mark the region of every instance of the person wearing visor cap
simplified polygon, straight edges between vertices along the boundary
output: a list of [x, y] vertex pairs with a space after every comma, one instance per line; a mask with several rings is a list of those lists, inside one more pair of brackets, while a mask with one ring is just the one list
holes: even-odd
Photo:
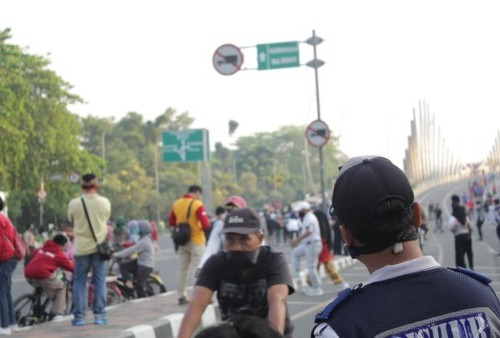
[[378, 156], [363, 156], [349, 159], [341, 168], [333, 189], [332, 210], [340, 220], [342, 236], [349, 254], [364, 264], [370, 273], [368, 282], [343, 291], [321, 312], [316, 315], [311, 337], [449, 337], [453, 336], [468, 337], [500, 337], [500, 302], [490, 285], [490, 278], [465, 269], [441, 267], [432, 256], [424, 256], [419, 245], [417, 230], [420, 224], [421, 205], [415, 201], [412, 188], [405, 174], [388, 159]]
[[226, 200], [225, 205], [226, 210], [229, 212], [233, 209], [236, 208], [242, 208], [247, 207], [247, 203], [245, 199], [243, 197], [236, 195], [232, 195]]
[[222, 321], [230, 320], [233, 315], [242, 314], [257, 316], [268, 320], [271, 325], [286, 337], [291, 337], [293, 329], [288, 313], [287, 304], [288, 295], [294, 292], [287, 261], [282, 252], [274, 252], [267, 246], [261, 246], [264, 236], [259, 216], [250, 208], [235, 208], [226, 216], [221, 233], [225, 235], [225, 250], [212, 255], [203, 266], [195, 285], [179, 330], [178, 338], [190, 338], [198, 327], [202, 315], [212, 298], [213, 293], [216, 292]]
[[317, 268], [319, 261], [319, 256], [322, 250], [321, 234], [319, 222], [316, 216], [311, 210], [311, 206], [309, 202], [305, 201], [300, 201], [296, 207], [300, 219], [299, 234], [298, 238], [292, 241], [291, 262], [291, 266], [298, 286], [299, 285], [300, 259], [305, 258], [309, 278], [311, 283], [311, 287], [303, 286], [301, 291], [308, 296], [320, 296], [324, 293], [320, 286], [321, 280]]

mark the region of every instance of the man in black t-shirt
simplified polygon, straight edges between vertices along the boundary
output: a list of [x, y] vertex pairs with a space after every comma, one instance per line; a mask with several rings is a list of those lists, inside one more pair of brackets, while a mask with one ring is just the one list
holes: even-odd
[[270, 324], [286, 337], [291, 337], [293, 329], [288, 313], [287, 304], [288, 295], [294, 292], [288, 264], [283, 254], [271, 251], [269, 247], [261, 246], [264, 237], [259, 218], [250, 208], [238, 208], [232, 210], [226, 217], [224, 227], [221, 233], [225, 234], [225, 251], [211, 256], [203, 266], [193, 290], [189, 304], [181, 324], [178, 338], [190, 338], [198, 326], [202, 315], [212, 298], [213, 294], [216, 290], [222, 320], [230, 320], [233, 315], [240, 314], [254, 315], [268, 320]]

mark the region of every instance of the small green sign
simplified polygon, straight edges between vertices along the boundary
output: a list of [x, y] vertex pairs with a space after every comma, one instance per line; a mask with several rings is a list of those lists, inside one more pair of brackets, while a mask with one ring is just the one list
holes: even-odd
[[298, 42], [295, 42], [285, 42], [269, 44], [261, 44], [257, 45], [258, 66], [258, 70], [264, 70], [295, 67], [300, 66], [299, 51]]
[[163, 162], [192, 162], [209, 161], [209, 137], [208, 130], [204, 129], [189, 129], [191, 130], [171, 131], [163, 131], [162, 134], [163, 145], [162, 158]]

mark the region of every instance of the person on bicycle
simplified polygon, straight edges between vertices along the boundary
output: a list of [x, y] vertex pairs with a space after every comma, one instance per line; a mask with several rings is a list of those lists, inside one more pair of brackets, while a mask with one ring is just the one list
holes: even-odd
[[58, 268], [73, 272], [75, 266], [73, 261], [68, 259], [64, 251], [68, 241], [67, 237], [62, 234], [56, 234], [52, 240], [48, 240], [41, 248], [34, 251], [32, 258], [24, 269], [24, 274], [27, 280], [31, 281], [40, 286], [45, 292], [51, 300], [52, 304], [49, 316], [49, 320], [59, 320], [65, 311], [66, 297], [66, 284], [58, 278], [57, 273]]
[[138, 220], [139, 240], [134, 245], [114, 253], [112, 257], [123, 258], [129, 257], [136, 253], [138, 258], [121, 261], [119, 266], [122, 279], [129, 288], [135, 288], [139, 299], [147, 296], [146, 287], [146, 282], [148, 277], [153, 270], [154, 266], [154, 249], [151, 237], [152, 228], [150, 224], [147, 220]]

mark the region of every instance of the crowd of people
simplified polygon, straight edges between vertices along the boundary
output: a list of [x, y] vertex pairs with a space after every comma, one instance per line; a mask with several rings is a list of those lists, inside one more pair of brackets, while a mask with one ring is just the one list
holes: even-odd
[[[500, 202], [487, 186], [475, 181], [464, 196], [453, 195], [450, 200], [451, 210], [448, 227], [455, 237], [455, 268], [444, 268], [433, 257], [422, 254], [423, 241], [432, 228], [434, 233], [443, 232], [443, 210], [439, 204], [430, 204], [427, 212], [415, 198], [412, 188], [403, 172], [386, 158], [375, 156], [350, 158], [340, 169], [334, 185], [330, 211], [326, 212], [310, 202], [303, 200], [284, 208], [270, 204], [260, 213], [241, 196], [229, 196], [211, 218], [201, 199], [203, 191], [199, 185], [189, 186], [185, 194], [174, 202], [169, 210], [168, 223], [172, 231], [182, 223], [188, 224], [189, 240], [175, 247], [179, 262], [176, 288], [178, 304], [186, 308], [178, 333], [179, 338], [230, 337], [293, 337], [294, 326], [288, 311], [288, 298], [296, 292], [319, 298], [324, 294], [319, 269], [323, 267], [340, 294], [318, 314], [311, 325], [311, 337], [430, 336], [442, 337], [451, 332], [462, 332], [461, 337], [500, 336], [500, 304], [488, 277], [474, 272], [471, 233], [473, 225], [478, 230], [478, 240], [483, 240], [482, 226], [488, 218], [498, 224], [497, 231], [500, 242]], [[141, 297], [146, 296], [145, 278], [154, 268], [154, 256], [158, 249], [158, 225], [154, 221], [117, 219], [110, 223], [111, 205], [109, 199], [99, 194], [97, 177], [92, 173], [82, 176], [82, 194], [68, 203], [68, 217], [72, 225], [67, 230], [44, 239], [44, 246], [37, 245], [34, 227], [30, 224], [23, 235], [28, 254], [25, 263], [25, 277], [42, 287], [51, 299], [50, 319], [57, 320], [64, 312], [64, 284], [55, 276], [58, 268], [73, 274], [73, 326], [86, 326], [87, 306], [85, 294], [90, 271], [95, 289], [92, 311], [95, 325], [107, 325], [105, 285], [109, 257], [105, 257], [105, 246], [114, 248], [113, 256], [119, 260], [137, 254], [136, 260], [125, 260], [119, 265], [123, 282]], [[4, 239], [0, 252], [0, 295], [1, 335], [8, 335], [16, 329], [10, 286], [17, 260], [6, 247], [6, 241], [13, 242], [18, 233], [8, 218], [0, 212], [0, 228]], [[347, 254], [363, 263], [370, 274], [369, 280], [352, 288], [335, 268], [334, 255]], [[218, 302], [222, 323], [198, 331], [203, 313], [215, 296]]]
[[[37, 232], [33, 224], [27, 225], [22, 237], [25, 248], [24, 267], [24, 277], [32, 284], [42, 288], [44, 292], [51, 301], [48, 318], [49, 321], [63, 320], [68, 313], [66, 294], [67, 280], [72, 282], [71, 302], [73, 319], [71, 325], [80, 326], [86, 325], [87, 307], [87, 294], [90, 282], [93, 288], [93, 298], [92, 311], [95, 325], [107, 325], [106, 298], [106, 277], [108, 273], [108, 262], [111, 257], [121, 260], [119, 266], [121, 281], [130, 288], [136, 291], [137, 298], [146, 297], [145, 279], [154, 268], [154, 255], [158, 248], [157, 244], [159, 231], [156, 222], [145, 220], [131, 220], [127, 223], [123, 217], [118, 217], [115, 223], [111, 222], [111, 205], [110, 200], [98, 193], [98, 180], [95, 174], [90, 173], [82, 176], [82, 192], [80, 196], [71, 200], [68, 205], [68, 219], [72, 226], [51, 227], [40, 227]], [[0, 310], [1, 322], [0, 335], [9, 335], [18, 330], [11, 289], [13, 271], [17, 266], [19, 259], [15, 254], [13, 245], [15, 236], [20, 236], [8, 217], [1, 212], [5, 202], [0, 198], [0, 230], [1, 234], [0, 247]], [[109, 255], [104, 255], [97, 247], [109, 248]], [[66, 273], [65, 279], [61, 280], [61, 271]]]

